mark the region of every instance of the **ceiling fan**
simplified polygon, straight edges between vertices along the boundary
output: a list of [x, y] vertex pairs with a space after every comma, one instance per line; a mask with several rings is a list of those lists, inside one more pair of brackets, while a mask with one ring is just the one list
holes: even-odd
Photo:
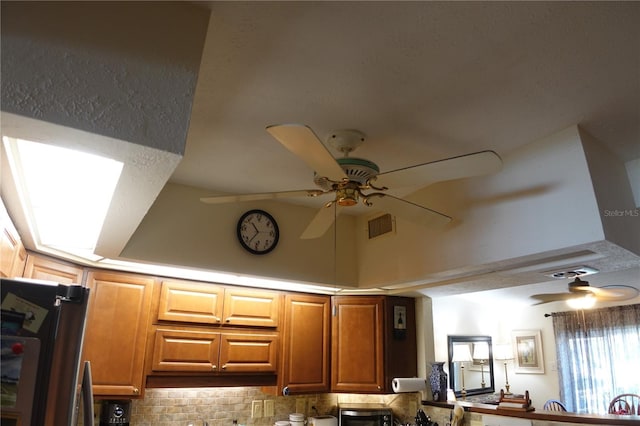
[[357, 205], [360, 199], [365, 206], [373, 206], [401, 218], [423, 225], [444, 224], [450, 221], [451, 217], [428, 208], [392, 195], [386, 192], [390, 188], [417, 187], [422, 188], [436, 182], [482, 175], [497, 172], [503, 163], [495, 152], [487, 150], [416, 165], [381, 173], [379, 167], [371, 161], [361, 158], [349, 157], [350, 153], [364, 142], [364, 134], [356, 130], [341, 130], [333, 132], [326, 141], [345, 156], [335, 159], [309, 126], [298, 124], [269, 125], [266, 130], [287, 149], [306, 163], [314, 172], [314, 182], [318, 188], [288, 191], [248, 194], [223, 195], [200, 198], [202, 202], [211, 204], [262, 200], [308, 196], [313, 197], [332, 195], [333, 199], [325, 203], [299, 238], [308, 239], [321, 237], [332, 225], [341, 208]]
[[538, 300], [540, 302], [533, 304], [536, 305], [558, 301], [565, 301], [570, 299], [574, 299], [582, 297], [592, 298], [598, 301], [621, 301], [628, 300], [638, 295], [639, 292], [637, 288], [622, 285], [618, 286], [594, 287], [590, 286], [588, 282], [576, 277], [575, 280], [568, 284], [568, 292], [562, 293], [553, 293], [532, 295], [531, 298]]

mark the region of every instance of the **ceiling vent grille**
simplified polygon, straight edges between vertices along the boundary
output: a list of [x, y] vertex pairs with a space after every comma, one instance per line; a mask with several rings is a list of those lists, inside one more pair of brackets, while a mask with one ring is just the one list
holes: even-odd
[[544, 272], [544, 276], [545, 275], [552, 278], [559, 279], [574, 278], [582, 276], [590, 275], [599, 272], [598, 270], [587, 266], [577, 266], [579, 267], [566, 268], [566, 269], [550, 271]]
[[390, 233], [394, 231], [393, 223], [393, 219], [391, 214], [384, 214], [368, 221], [368, 235], [369, 239], [373, 239], [382, 235]]

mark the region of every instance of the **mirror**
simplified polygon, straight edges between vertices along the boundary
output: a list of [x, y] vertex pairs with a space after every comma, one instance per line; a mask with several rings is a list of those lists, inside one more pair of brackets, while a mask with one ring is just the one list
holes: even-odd
[[494, 384], [493, 361], [492, 341], [490, 336], [448, 336], [448, 362], [449, 368], [450, 388], [454, 390], [456, 397], [461, 397], [480, 394], [491, 393], [495, 391]]

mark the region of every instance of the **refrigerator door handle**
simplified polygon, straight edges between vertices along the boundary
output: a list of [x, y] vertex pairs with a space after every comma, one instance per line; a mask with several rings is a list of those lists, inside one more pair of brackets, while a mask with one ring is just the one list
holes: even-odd
[[83, 426], [94, 426], [94, 407], [93, 403], [92, 380], [91, 368], [90, 361], [84, 361], [84, 369], [82, 385], [81, 390], [82, 395], [83, 411]]

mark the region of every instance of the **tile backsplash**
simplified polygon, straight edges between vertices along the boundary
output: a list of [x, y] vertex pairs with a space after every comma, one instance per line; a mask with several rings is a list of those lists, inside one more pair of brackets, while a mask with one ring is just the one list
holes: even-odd
[[[415, 415], [415, 406], [419, 407], [422, 396], [419, 392], [411, 393], [376, 395], [346, 394], [319, 394], [288, 396], [279, 396], [263, 393], [259, 387], [223, 387], [219, 388], [177, 388], [147, 389], [143, 400], [132, 400], [130, 425], [135, 426], [186, 426], [190, 424], [201, 426], [205, 420], [210, 426], [231, 426], [235, 419], [239, 425], [271, 426], [278, 420], [287, 420], [290, 413], [298, 412], [302, 406], [306, 417], [328, 414], [337, 415], [337, 407], [339, 403], [358, 402], [366, 402], [385, 403], [393, 409], [395, 417], [402, 423], [413, 422]], [[270, 417], [251, 418], [252, 401], [274, 400], [275, 415]]]

